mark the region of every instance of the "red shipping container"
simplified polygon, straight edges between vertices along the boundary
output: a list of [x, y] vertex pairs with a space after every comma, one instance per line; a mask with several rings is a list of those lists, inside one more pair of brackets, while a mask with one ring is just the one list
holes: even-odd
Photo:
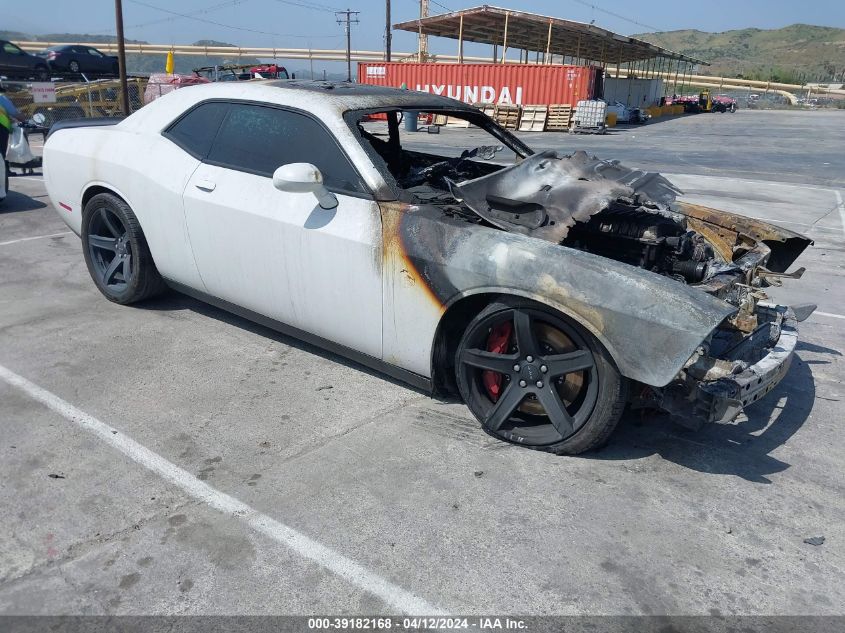
[[595, 66], [503, 64], [384, 63], [358, 63], [358, 83], [398, 87], [405, 86], [409, 89], [442, 95], [469, 103], [482, 103], [533, 105], [570, 104], [574, 107], [581, 100], [593, 98], [596, 93], [600, 92], [601, 68]]

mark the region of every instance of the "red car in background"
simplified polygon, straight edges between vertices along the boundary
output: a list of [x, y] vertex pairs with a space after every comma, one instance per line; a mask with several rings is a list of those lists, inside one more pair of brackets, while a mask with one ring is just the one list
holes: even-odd
[[285, 68], [276, 64], [268, 64], [266, 65], [255, 66], [250, 68], [250, 74], [255, 78], [259, 78], [274, 79], [289, 79], [291, 78]]

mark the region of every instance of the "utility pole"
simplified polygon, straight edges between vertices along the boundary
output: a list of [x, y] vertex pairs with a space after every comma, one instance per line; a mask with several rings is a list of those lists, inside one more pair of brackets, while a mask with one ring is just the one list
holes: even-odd
[[391, 27], [391, 0], [386, 0], [386, 9], [385, 14], [386, 18], [385, 27], [385, 62], [391, 62], [391, 42], [392, 38]]
[[356, 16], [361, 12], [348, 10], [335, 12], [338, 25], [339, 24], [344, 24], [346, 36], [346, 49], [347, 71], [347, 81], [352, 82], [351, 63], [351, 24], [355, 24], [360, 23]]
[[122, 99], [122, 108], [125, 115], [127, 116], [131, 113], [129, 100], [129, 96], [126, 67], [125, 44], [123, 23], [122, 4], [122, 0], [115, 0], [116, 31], [118, 43], [118, 50], [119, 70]]
[[[421, 26], [418, 36], [419, 39], [418, 46], [419, 55], [418, 62], [428, 61], [428, 38], [427, 34], [422, 33]], [[429, 0], [420, 0], [420, 17], [421, 19], [429, 17]]]

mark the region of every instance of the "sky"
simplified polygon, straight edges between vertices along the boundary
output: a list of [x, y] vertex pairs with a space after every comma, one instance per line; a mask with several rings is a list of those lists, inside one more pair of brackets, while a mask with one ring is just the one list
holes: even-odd
[[[358, 12], [359, 23], [352, 26], [352, 49], [383, 50], [385, 0], [123, 0], [126, 37], [161, 44], [189, 44], [200, 39], [211, 39], [243, 46], [263, 47], [339, 49], [345, 47], [344, 28], [336, 22], [334, 10], [347, 8]], [[486, 0], [488, 4], [584, 22], [595, 20], [596, 25], [622, 34], [694, 28], [705, 31], [721, 31], [752, 27], [767, 29], [802, 23], [845, 28], [845, 2], [838, 0], [657, 0], [634, 2], [626, 0]], [[21, 3], [13, 3], [14, 9], [5, 11], [4, 28], [36, 34], [63, 32], [114, 34], [113, 3], [109, 0], [41, 0], [38, 12], [23, 11]], [[419, 0], [392, 0], [392, 23], [418, 18]], [[432, 14], [478, 6], [485, 1], [430, 0]], [[416, 52], [416, 35], [403, 31], [393, 31], [393, 51]], [[454, 40], [431, 38], [430, 52], [455, 54], [457, 45]], [[488, 55], [489, 47], [473, 46], [465, 49], [467, 55]], [[338, 64], [314, 64], [321, 69], [337, 70]], [[291, 62], [292, 67], [306, 62]]]

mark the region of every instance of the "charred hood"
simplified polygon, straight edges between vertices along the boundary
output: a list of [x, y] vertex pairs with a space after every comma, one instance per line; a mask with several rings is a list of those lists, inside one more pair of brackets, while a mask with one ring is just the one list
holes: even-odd
[[[580, 151], [570, 155], [547, 151], [532, 155], [517, 164], [481, 177], [459, 183], [448, 181], [451, 194], [488, 223], [506, 231], [528, 235], [559, 244], [565, 241], [576, 224], [590, 223], [593, 217], [606, 212], [616, 218], [625, 213], [630, 220], [636, 213], [672, 219], [680, 226], [703, 235], [716, 251], [724, 264], [729, 264], [744, 250], [762, 242], [769, 250], [768, 269], [775, 272], [784, 272], [812, 241], [797, 233], [757, 220], [713, 209], [675, 201], [681, 191], [660, 174], [628, 168], [615, 161], [604, 161]], [[604, 223], [600, 230], [612, 232], [615, 228]]]
[[557, 154], [553, 150], [531, 155], [520, 163], [485, 176], [458, 184], [450, 183], [451, 193], [488, 222], [505, 230], [526, 234], [557, 243], [561, 242], [575, 223], [586, 221], [592, 216], [606, 209], [614, 202], [621, 199], [634, 203], [640, 199], [663, 204], [673, 202], [678, 191], [670, 182], [660, 175], [622, 167], [618, 162], [602, 161], [581, 151], [569, 156]]

